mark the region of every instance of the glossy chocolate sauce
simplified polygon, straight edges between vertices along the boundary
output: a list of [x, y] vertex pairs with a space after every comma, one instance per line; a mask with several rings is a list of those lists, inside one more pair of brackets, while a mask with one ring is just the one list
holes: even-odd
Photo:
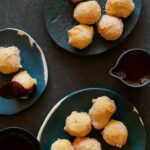
[[25, 89], [22, 85], [17, 82], [13, 81], [9, 81], [4, 83], [0, 86], [0, 96], [7, 98], [27, 98], [32, 96], [34, 91], [35, 91], [36, 85], [32, 85], [34, 86], [30, 89]]
[[13, 132], [11, 133], [7, 133], [1, 136], [0, 137], [0, 150], [39, 150], [39, 149], [36, 144], [31, 141], [32, 140], [27, 137], [23, 135], [18, 133], [13, 133]]
[[145, 82], [150, 79], [150, 57], [147, 53], [140, 51], [136, 50], [138, 51], [132, 51], [124, 55], [122, 59], [120, 61], [118, 65], [113, 71], [112, 73], [115, 74], [120, 77], [124, 80], [128, 82], [128, 83], [135, 84], [141, 84]]

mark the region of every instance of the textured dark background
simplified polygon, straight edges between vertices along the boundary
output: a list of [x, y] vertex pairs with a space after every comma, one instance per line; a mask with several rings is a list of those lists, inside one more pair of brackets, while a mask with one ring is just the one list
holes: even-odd
[[16, 115], [12, 116], [0, 116], [0, 129], [11, 126], [17, 126], [25, 128], [32, 132], [36, 136], [41, 125], [50, 109], [62, 98], [67, 94], [71, 92], [82, 88], [93, 87], [101, 87], [113, 89], [122, 95], [128, 98], [139, 110], [144, 122], [148, 136], [146, 150], [150, 150], [150, 139], [149, 135], [150, 131], [150, 84], [146, 87], [138, 89], [129, 88], [116, 79], [112, 78], [108, 73], [109, 69], [113, 66], [116, 60], [121, 53], [130, 48], [138, 47], [145, 48], [150, 52], [150, 20], [149, 16], [150, 12], [150, 5], [149, 0], [143, 0], [143, 6], [142, 13], [139, 21], [134, 30], [126, 40], [121, 44], [117, 47], [101, 55], [96, 56], [92, 57], [87, 57], [77, 56], [64, 51], [60, 48], [50, 39], [45, 26], [44, 13], [45, 0], [0, 0], [0, 29], [8, 27], [18, 28], [23, 30], [30, 34], [37, 42], [40, 45], [44, 52], [47, 60], [49, 72], [49, 80], [48, 85], [45, 91], [41, 97], [33, 106], [22, 112]]

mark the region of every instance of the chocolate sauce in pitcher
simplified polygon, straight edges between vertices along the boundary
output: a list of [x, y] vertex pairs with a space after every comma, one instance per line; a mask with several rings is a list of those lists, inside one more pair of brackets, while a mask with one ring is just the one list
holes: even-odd
[[117, 67], [113, 70], [113, 74], [115, 74], [121, 78], [125, 81], [131, 84], [142, 84], [148, 80], [150, 79], [150, 56], [145, 52], [136, 50], [125, 54], [120, 61]]

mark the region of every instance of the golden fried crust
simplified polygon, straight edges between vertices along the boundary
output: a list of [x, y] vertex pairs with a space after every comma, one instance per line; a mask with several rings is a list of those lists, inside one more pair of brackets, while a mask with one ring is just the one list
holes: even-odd
[[126, 126], [121, 122], [116, 120], [111, 120], [108, 124], [104, 129], [102, 133], [104, 140], [109, 144], [113, 146], [119, 147], [120, 148], [124, 145], [125, 145], [127, 141], [128, 133]]
[[75, 111], [71, 113], [66, 119], [66, 124], [64, 128], [64, 130], [68, 133], [73, 136], [79, 137], [83, 137], [89, 134], [92, 128], [91, 119], [89, 115], [87, 114], [89, 113], [81, 112], [77, 112]]
[[97, 1], [91, 0], [93, 1], [88, 1], [79, 3], [74, 10], [74, 17], [78, 22], [82, 24], [86, 24], [90, 25], [94, 24], [100, 19], [101, 15], [101, 8]]
[[66, 139], [58, 139], [58, 140], [54, 142], [51, 146], [51, 150], [74, 150], [74, 149], [70, 141]]
[[71, 0], [72, 2], [77, 3], [83, 1], [81, 0]]
[[20, 51], [17, 47], [13, 46], [9, 47], [6, 47], [8, 48], [2, 47], [0, 47], [0, 72], [5, 73], [3, 74], [8, 74], [16, 72], [21, 68], [22, 68], [20, 55]]
[[73, 143], [74, 150], [102, 150], [101, 147], [100, 141], [99, 143], [96, 139], [92, 138], [85, 137], [83, 138], [79, 138], [75, 139], [75, 141]]
[[106, 39], [107, 40], [116, 40], [120, 38], [123, 32], [123, 28], [124, 26], [122, 20], [116, 17], [111, 16], [107, 15], [103, 15], [101, 19], [100, 20], [97, 25], [98, 29], [98, 31], [102, 37]]
[[83, 49], [90, 45], [92, 43], [93, 39], [94, 31], [93, 27], [91, 27], [87, 25], [78, 25], [72, 28], [73, 29], [68, 30], [69, 41], [68, 43], [74, 47], [79, 49]]
[[132, 13], [135, 7], [135, 5], [133, 1], [134, 0], [107, 0], [106, 6], [105, 10], [106, 8], [106, 12], [108, 15], [112, 15], [113, 16], [126, 18]]
[[93, 99], [93, 105], [89, 111], [89, 114], [92, 120], [92, 126], [93, 124], [94, 128], [99, 129], [101, 129], [105, 127], [109, 121], [111, 117], [115, 112], [116, 111], [116, 107], [114, 101], [110, 99], [110, 98], [106, 96], [103, 96], [96, 99]]

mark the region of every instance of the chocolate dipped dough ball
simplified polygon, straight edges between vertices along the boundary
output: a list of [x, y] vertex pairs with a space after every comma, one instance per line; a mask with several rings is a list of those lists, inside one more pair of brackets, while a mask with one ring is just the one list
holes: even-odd
[[29, 97], [35, 89], [37, 85], [37, 81], [34, 77], [33, 79], [30, 74], [26, 71], [21, 71], [12, 78], [12, 82], [18, 84], [18, 90], [17, 92], [17, 88], [16, 86], [16, 92], [14, 88], [14, 90], [12, 90], [17, 93], [15, 94], [18, 94], [19, 95], [20, 93], [20, 98], [25, 99]]
[[15, 98], [26, 99], [32, 96], [34, 91], [35, 91], [37, 85], [37, 81], [36, 79], [31, 77], [29, 73], [26, 71], [22, 71], [18, 73], [12, 78], [12, 80], [11, 81], [7, 81], [1, 84], [0, 87], [0, 96], [7, 98]]

